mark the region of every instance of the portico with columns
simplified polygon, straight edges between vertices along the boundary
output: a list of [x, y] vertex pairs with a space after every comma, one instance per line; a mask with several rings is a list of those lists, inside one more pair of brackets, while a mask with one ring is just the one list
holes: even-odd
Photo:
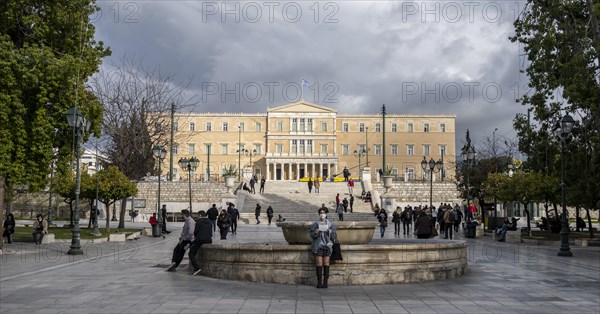
[[268, 181], [296, 181], [307, 177], [316, 178], [320, 178], [324, 177], [328, 178], [333, 175], [338, 173], [338, 162], [337, 158], [288, 158], [272, 157], [266, 156], [266, 172], [265, 179]]

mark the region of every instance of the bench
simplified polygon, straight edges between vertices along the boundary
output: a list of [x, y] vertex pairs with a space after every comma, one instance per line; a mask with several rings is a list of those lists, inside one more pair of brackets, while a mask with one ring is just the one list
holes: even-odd
[[[521, 237], [521, 230], [508, 230], [505, 237], [505, 242], [517, 243], [521, 243], [522, 242]], [[493, 234], [493, 238], [494, 240], [498, 240], [499, 239], [499, 235], [494, 231]]]
[[43, 236], [45, 237], [42, 240], [42, 244], [47, 244], [56, 242], [55, 241], [55, 234], [51, 233], [49, 233]]
[[144, 227], [143, 232], [144, 235], [149, 236], [153, 236], [152, 229], [151, 225], [150, 227]]
[[126, 234], [124, 233], [111, 233], [113, 234], [109, 234], [109, 239], [107, 239], [111, 242], [126, 242]]

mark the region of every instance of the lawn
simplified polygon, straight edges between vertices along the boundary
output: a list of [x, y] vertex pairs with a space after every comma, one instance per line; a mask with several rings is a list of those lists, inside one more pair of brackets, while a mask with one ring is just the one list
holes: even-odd
[[[16, 241], [33, 241], [32, 232], [33, 234], [33, 227], [19, 227], [19, 226], [15, 228], [15, 232], [13, 235], [13, 239]], [[71, 239], [71, 227], [49, 227], [48, 232], [54, 234], [56, 240], [63, 239]], [[99, 230], [102, 235], [98, 237], [91, 235], [93, 229], [81, 228], [80, 233], [80, 239], [86, 240], [87, 239], [96, 239], [100, 237], [107, 237], [108, 234], [104, 228], [99, 228]], [[123, 229], [111, 228], [109, 233], [117, 233], [121, 232], [130, 233], [141, 231], [140, 229], [133, 229], [129, 228]]]
[[[560, 233], [551, 233], [544, 231], [535, 231], [531, 230], [531, 236], [524, 235], [521, 237], [528, 239], [540, 240], [555, 241], [561, 241]], [[584, 238], [589, 238], [589, 233], [586, 228], [586, 232], [577, 232], [569, 231], [569, 239]], [[596, 237], [597, 232], [594, 232], [594, 236]]]

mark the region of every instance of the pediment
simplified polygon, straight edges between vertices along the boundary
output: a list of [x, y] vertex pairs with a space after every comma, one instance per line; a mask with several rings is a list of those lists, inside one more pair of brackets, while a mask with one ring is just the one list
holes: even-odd
[[336, 113], [336, 110], [332, 108], [322, 106], [312, 103], [304, 101], [300, 101], [298, 102], [289, 104], [273, 108], [269, 108], [266, 112], [273, 113], [309, 113], [307, 112], [314, 113]]

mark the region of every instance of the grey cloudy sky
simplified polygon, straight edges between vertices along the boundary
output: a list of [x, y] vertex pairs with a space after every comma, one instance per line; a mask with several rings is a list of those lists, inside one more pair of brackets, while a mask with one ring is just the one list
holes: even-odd
[[382, 104], [386, 104], [388, 113], [441, 113], [457, 115], [457, 148], [461, 145], [467, 128], [471, 129], [473, 139], [480, 143], [498, 127], [496, 136], [514, 138], [511, 121], [517, 112], [527, 112], [524, 107], [515, 102], [515, 96], [526, 91], [527, 78], [518, 71], [523, 65], [521, 47], [507, 39], [513, 32], [512, 23], [525, 1], [185, 1], [113, 1], [97, 0], [103, 12], [93, 17], [97, 39], [103, 41], [112, 49], [113, 55], [105, 61], [105, 68], [126, 54], [143, 57], [145, 66], [160, 66], [162, 71], [173, 73], [181, 80], [194, 78], [189, 92], [199, 104], [193, 110], [199, 112], [265, 112], [267, 108], [298, 100], [302, 78], [310, 85], [304, 89], [304, 100], [338, 109], [338, 113], [378, 113]]

